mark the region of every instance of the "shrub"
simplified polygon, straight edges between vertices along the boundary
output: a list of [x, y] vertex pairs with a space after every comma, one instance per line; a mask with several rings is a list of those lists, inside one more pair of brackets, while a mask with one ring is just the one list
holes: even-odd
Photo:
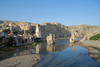
[[33, 35], [30, 33], [28, 33], [28, 35]]
[[10, 31], [10, 29], [4, 29], [4, 32], [6, 32]]
[[6, 36], [3, 35], [0, 37], [4, 38]]
[[97, 34], [89, 38], [91, 40], [98, 40], [100, 38], [100, 34]]
[[36, 46], [36, 42], [35, 44], [33, 41], [32, 46]]
[[7, 24], [6, 27], [9, 27]]
[[14, 34], [17, 34], [19, 32], [17, 31], [13, 31]]

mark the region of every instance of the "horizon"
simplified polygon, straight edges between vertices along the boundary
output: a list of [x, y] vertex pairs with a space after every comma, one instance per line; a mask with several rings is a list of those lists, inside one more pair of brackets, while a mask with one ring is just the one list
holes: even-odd
[[62, 23], [60, 24], [68, 26], [77, 25], [83, 25], [83, 24], [87, 25], [91, 25], [100, 26], [100, 0], [74, 0], [76, 1], [72, 0], [68, 1], [69, 0], [61, 0], [63, 1], [57, 0], [41, 0], [43, 1], [39, 0], [30, 0], [32, 1], [24, 0], [16, 0], [18, 1], [11, 0], [7, 1], [9, 0], [0, 0], [0, 9], [1, 7], [0, 16], [1, 14], [0, 18], [1, 20], [18, 21], [26, 22], [37, 23], [42, 24], [46, 22], [51, 22]]
[[[2, 21], [6, 21], [17, 22], [24, 22], [31, 23], [33, 22], [21, 21], [17, 21], [5, 20], [0, 20]], [[57, 23], [59, 22], [50, 22], [49, 23]], [[80, 26], [78, 25], [69, 25], [72, 26]], [[42, 24], [47, 23], [48, 23], [49, 22], [45, 22], [44, 23], [40, 23]], [[99, 26], [97, 25], [89, 25], [92, 26]], [[80, 24], [83, 25], [88, 25], [86, 24]], [[61, 23], [60, 23], [60, 24], [64, 25]], [[39, 24], [38, 22], [37, 24]], [[65, 26], [67, 26], [66, 24]]]

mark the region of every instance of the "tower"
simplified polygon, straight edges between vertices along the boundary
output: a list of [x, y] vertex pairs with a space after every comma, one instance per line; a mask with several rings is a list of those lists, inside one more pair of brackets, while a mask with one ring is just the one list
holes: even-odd
[[39, 24], [36, 25], [36, 30], [35, 34], [37, 38], [41, 38], [41, 33], [39, 29]]

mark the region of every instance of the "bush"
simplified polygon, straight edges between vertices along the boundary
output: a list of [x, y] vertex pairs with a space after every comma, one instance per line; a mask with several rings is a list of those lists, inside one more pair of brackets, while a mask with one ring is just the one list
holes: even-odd
[[14, 34], [17, 34], [19, 32], [17, 31], [13, 31]]
[[9, 27], [7, 24], [6, 27]]
[[28, 33], [28, 35], [33, 35], [30, 33]]
[[32, 46], [36, 46], [36, 43], [32, 43]]
[[98, 40], [100, 38], [100, 34], [97, 34], [89, 38], [91, 40]]
[[4, 32], [6, 32], [10, 31], [10, 29], [4, 29]]
[[4, 38], [6, 36], [3, 35], [0, 37]]

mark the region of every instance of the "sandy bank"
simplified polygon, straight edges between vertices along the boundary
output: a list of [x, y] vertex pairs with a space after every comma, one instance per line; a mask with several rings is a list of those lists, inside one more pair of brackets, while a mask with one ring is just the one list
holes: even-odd
[[[36, 54], [33, 54], [29, 55], [19, 56], [11, 58], [1, 61], [0, 62], [0, 67], [31, 67], [36, 64], [41, 60], [41, 56], [40, 56]], [[37, 61], [33, 61], [33, 57], [37, 57], [35, 58], [39, 60]]]
[[[76, 44], [80, 46], [84, 47], [88, 49], [89, 53], [88, 53], [90, 57], [94, 59], [95, 61], [100, 62], [100, 54], [99, 50], [95, 49], [98, 48], [99, 49], [100, 48], [100, 44], [99, 41], [86, 41], [82, 42], [77, 42]], [[94, 47], [95, 47], [95, 48], [94, 49]]]
[[81, 43], [84, 43], [84, 46], [89, 46], [93, 47], [100, 48], [100, 41], [84, 41]]

